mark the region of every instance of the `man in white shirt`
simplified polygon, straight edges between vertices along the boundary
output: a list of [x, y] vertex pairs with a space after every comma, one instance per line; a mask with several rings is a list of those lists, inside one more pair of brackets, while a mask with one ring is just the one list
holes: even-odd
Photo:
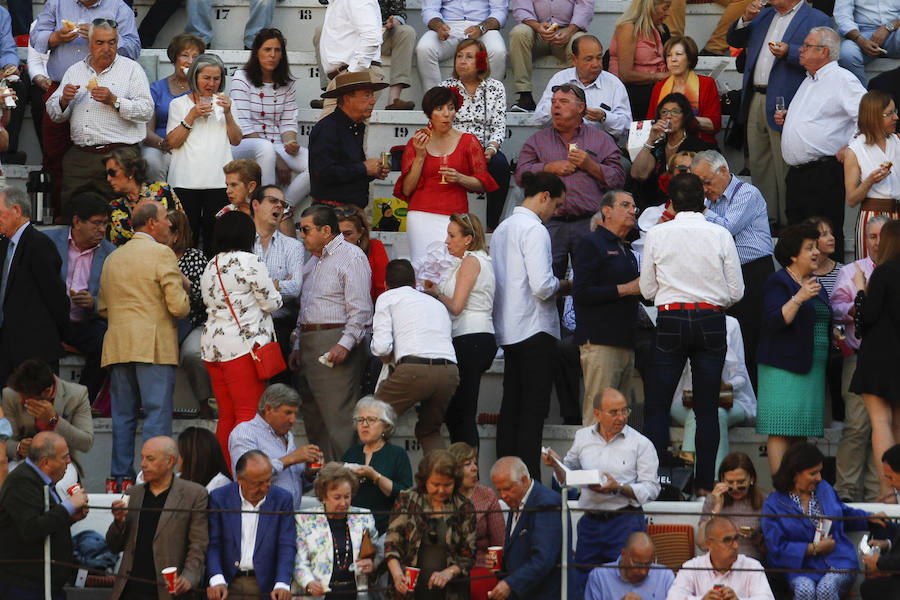
[[606, 131], [618, 141], [623, 141], [632, 120], [632, 115], [627, 92], [623, 83], [615, 76], [603, 70], [602, 64], [603, 46], [594, 35], [582, 35], [572, 43], [571, 61], [573, 66], [554, 74], [548, 83], [535, 110], [532, 121], [534, 125], [544, 126], [551, 121], [551, 104], [554, 87], [565, 84], [576, 85], [584, 90], [587, 106], [583, 122]]
[[[643, 504], [655, 500], [661, 490], [657, 474], [659, 463], [653, 444], [639, 432], [627, 425], [630, 410], [625, 397], [617, 390], [608, 387], [593, 399], [596, 424], [577, 430], [573, 444], [562, 462], [571, 470], [599, 470], [605, 477], [605, 483], [582, 488], [578, 508], [588, 512], [578, 521], [577, 542], [574, 563], [579, 564], [600, 564], [613, 561], [618, 557], [632, 533], [646, 530], [646, 523], [642, 508]], [[566, 480], [566, 472], [556, 461], [560, 457], [552, 449], [544, 457], [545, 464], [552, 467], [558, 480], [563, 484]], [[590, 569], [578, 569], [578, 590], [584, 591]]]
[[738, 553], [738, 542], [740, 535], [732, 522], [725, 517], [713, 516], [706, 525], [707, 542], [709, 551], [705, 554], [687, 561], [679, 571], [667, 595], [666, 600], [775, 600], [762, 565], [756, 560]]
[[786, 211], [789, 224], [797, 224], [812, 216], [824, 216], [830, 220], [835, 238], [834, 260], [843, 261], [843, 230], [845, 195], [844, 172], [841, 165], [844, 151], [857, 129], [859, 103], [866, 90], [853, 73], [839, 66], [837, 62], [840, 55], [840, 40], [836, 32], [829, 27], [815, 27], [810, 32], [800, 49], [800, 62], [808, 72], [786, 113], [776, 114], [776, 123], [783, 124], [781, 147], [782, 154], [789, 167], [786, 179], [787, 200]]
[[548, 412], [553, 379], [552, 359], [560, 333], [555, 297], [571, 293], [571, 280], [562, 281], [553, 274], [550, 236], [545, 224], [564, 200], [565, 188], [559, 177], [546, 171], [534, 174], [526, 173], [523, 177], [526, 198], [510, 217], [501, 222], [492, 237], [490, 252], [495, 271], [494, 322], [497, 342], [504, 350], [503, 396], [497, 432], [497, 456], [518, 456], [526, 463], [533, 478], [540, 478], [540, 451], [544, 419]]
[[425, 455], [432, 449], [444, 447], [440, 431], [446, 409], [459, 383], [459, 376], [451, 334], [451, 323], [448, 311], [442, 302], [415, 289], [415, 273], [410, 262], [404, 258], [388, 262], [385, 277], [387, 289], [376, 301], [373, 323], [372, 353], [386, 363], [396, 364], [389, 377], [380, 383], [374, 397], [391, 405], [400, 416], [421, 401], [415, 433]]
[[119, 41], [116, 21], [99, 19], [97, 23], [91, 25], [89, 35], [89, 58], [75, 63], [65, 71], [59, 87], [46, 102], [47, 115], [57, 124], [69, 120], [72, 145], [63, 158], [62, 205], [66, 204], [73, 191], [84, 184], [93, 184], [111, 198], [114, 192], [107, 180], [105, 165], [101, 157], [116, 148], [131, 145], [140, 153], [138, 145], [146, 135], [146, 124], [154, 114], [154, 107], [146, 75], [138, 63], [116, 53]]
[[726, 351], [726, 328], [724, 311], [743, 297], [744, 288], [736, 246], [731, 233], [722, 226], [708, 222], [704, 216], [704, 192], [701, 180], [693, 173], [675, 175], [668, 188], [676, 214], [673, 220], [653, 227], [645, 238], [640, 285], [642, 296], [653, 301], [658, 309], [656, 343], [652, 353], [647, 381], [645, 431], [662, 459], [668, 458], [670, 405], [687, 358], [691, 360], [694, 407], [697, 423], [695, 488], [711, 491], [715, 478], [715, 459], [719, 442], [718, 405], [722, 372]]
[[223, 600], [227, 597], [258, 597], [263, 595], [272, 600], [291, 600], [290, 586], [297, 546], [294, 537], [295, 528], [292, 515], [293, 503], [290, 493], [272, 484], [273, 470], [271, 462], [266, 454], [258, 450], [249, 450], [238, 459], [235, 473], [238, 480], [211, 492], [209, 500], [209, 544], [207, 552], [207, 571], [209, 575], [208, 599]]
[[416, 47], [417, 66], [424, 91], [439, 85], [441, 79], [439, 62], [452, 56], [458, 43], [464, 39], [479, 39], [485, 44], [492, 76], [502, 82], [505, 76], [507, 50], [501, 31], [506, 22], [508, 11], [508, 0], [421, 0], [422, 19], [428, 30], [420, 39]]

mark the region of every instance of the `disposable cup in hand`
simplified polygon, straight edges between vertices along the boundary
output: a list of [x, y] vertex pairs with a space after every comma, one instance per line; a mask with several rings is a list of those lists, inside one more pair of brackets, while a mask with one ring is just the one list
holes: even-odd
[[168, 567], [161, 570], [161, 572], [167, 584], [167, 589], [170, 594], [175, 594], [175, 581], [177, 573], [177, 567]]
[[67, 492], [70, 497], [81, 490], [82, 489], [80, 485], [78, 484], [74, 484], [67, 489]]
[[130, 496], [126, 495], [127, 494], [122, 494], [122, 496], [118, 499], [124, 504], [123, 508], [127, 508], [129, 504], [129, 502]]
[[493, 563], [492, 571], [496, 572], [501, 568], [501, 564], [503, 551], [503, 546], [489, 546], [487, 549], [488, 556]]
[[410, 590], [414, 590], [416, 586], [417, 579], [421, 569], [414, 567], [409, 566], [405, 568], [405, 572], [407, 580], [407, 586]]
[[204, 105], [211, 106], [213, 101], [213, 97], [211, 96], [200, 96], [198, 104], [200, 105]]

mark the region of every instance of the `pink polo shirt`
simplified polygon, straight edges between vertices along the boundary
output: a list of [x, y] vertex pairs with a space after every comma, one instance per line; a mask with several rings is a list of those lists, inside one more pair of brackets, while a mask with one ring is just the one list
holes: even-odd
[[[88, 290], [93, 258], [95, 252], [100, 244], [85, 250], [80, 250], [73, 240], [70, 227], [68, 238], [68, 269], [66, 277], [67, 290], [81, 291]], [[85, 321], [90, 315], [90, 311], [71, 303], [70, 308], [70, 320], [75, 321]]]

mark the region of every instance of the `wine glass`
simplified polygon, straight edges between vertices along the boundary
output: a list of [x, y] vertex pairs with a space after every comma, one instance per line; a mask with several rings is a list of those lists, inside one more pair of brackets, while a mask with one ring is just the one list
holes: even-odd
[[785, 96], [777, 96], [775, 102], [775, 108], [776, 112], [781, 112], [786, 110], [785, 100]]
[[447, 168], [448, 160], [448, 156], [443, 154], [440, 158], [441, 177], [440, 184], [443, 185], [449, 184], [448, 183], [445, 178], [445, 173], [444, 175], [443, 170]]

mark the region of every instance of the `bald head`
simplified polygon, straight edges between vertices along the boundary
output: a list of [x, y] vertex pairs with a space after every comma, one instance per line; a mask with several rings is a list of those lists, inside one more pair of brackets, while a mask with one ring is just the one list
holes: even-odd
[[518, 507], [521, 503], [531, 484], [530, 476], [527, 467], [520, 458], [513, 456], [507, 456], [499, 459], [493, 466], [491, 470], [491, 476], [492, 482], [500, 498], [509, 506]]
[[57, 433], [45, 431], [34, 436], [28, 455], [30, 460], [55, 483], [62, 479], [68, 465], [71, 461], [66, 441]]
[[594, 408], [602, 410], [610, 410], [610, 404], [627, 403], [625, 396], [620, 392], [613, 388], [605, 388], [600, 395], [595, 397], [594, 402]]
[[529, 477], [527, 466], [519, 457], [513, 456], [507, 456], [499, 459], [493, 466], [491, 472], [492, 479], [496, 475], [504, 475], [509, 477], [514, 480], [520, 480], [524, 477]]
[[651, 565], [655, 562], [655, 547], [650, 536], [643, 532], [635, 532], [629, 536], [624, 547], [621, 552], [620, 572], [624, 580], [636, 585], [642, 582], [648, 576]]
[[141, 453], [141, 467], [145, 482], [152, 487], [169, 484], [174, 473], [178, 451], [176, 442], [171, 437], [165, 436], [159, 436], [148, 439], [143, 446]]
[[655, 553], [655, 547], [652, 538], [647, 533], [638, 531], [631, 534], [627, 539], [624, 549], [626, 551], [644, 551], [648, 549], [653, 553]]
[[709, 537], [721, 538], [733, 535], [737, 530], [732, 521], [726, 517], [718, 516], [714, 516], [707, 522], [706, 529], [706, 536]]
[[736, 527], [729, 519], [719, 516], [713, 516], [706, 525], [706, 537], [710, 560], [713, 566], [720, 570], [729, 569], [738, 557], [738, 536]]

